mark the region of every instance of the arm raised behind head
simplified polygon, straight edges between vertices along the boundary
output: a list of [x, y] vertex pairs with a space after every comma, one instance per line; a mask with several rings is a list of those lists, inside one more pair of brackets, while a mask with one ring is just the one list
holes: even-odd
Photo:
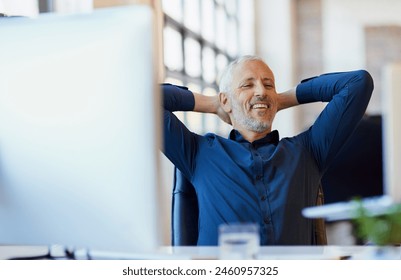
[[278, 105], [277, 111], [283, 110], [300, 104], [297, 99], [296, 96], [296, 89], [295, 87], [283, 92], [278, 94], [278, 99], [277, 97]]

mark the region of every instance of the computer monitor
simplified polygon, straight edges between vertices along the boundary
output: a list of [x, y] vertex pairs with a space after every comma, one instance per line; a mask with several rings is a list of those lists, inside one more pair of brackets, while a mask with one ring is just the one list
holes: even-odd
[[[379, 196], [369, 197], [362, 199], [362, 205], [373, 215], [378, 215], [384, 213], [395, 204], [401, 204], [401, 128], [400, 124], [401, 118], [401, 63], [392, 63], [385, 66], [383, 72], [382, 113], [382, 124], [383, 130], [382, 134], [383, 168], [383, 195]], [[303, 209], [303, 216], [310, 218], [324, 218], [329, 221], [344, 220], [352, 218], [357, 214], [356, 210], [359, 205], [356, 201], [344, 201], [342, 202], [331, 203], [323, 206], [310, 207]]]
[[161, 245], [163, 230], [161, 226], [159, 176], [160, 106], [158, 88], [155, 83], [155, 71], [152, 10], [144, 5], [102, 9], [89, 14], [65, 15], [46, 14], [34, 19], [24, 18], [0, 20], [0, 244], [37, 245], [49, 245], [58, 244], [70, 247], [101, 251], [150, 252]]

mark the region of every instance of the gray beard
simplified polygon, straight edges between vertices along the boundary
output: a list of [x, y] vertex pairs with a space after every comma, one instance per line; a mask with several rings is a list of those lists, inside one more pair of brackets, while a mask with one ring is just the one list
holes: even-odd
[[265, 131], [269, 129], [270, 128], [270, 124], [260, 121], [250, 117], [248, 117], [243, 114], [242, 114], [237, 105], [235, 102], [232, 102], [233, 109], [232, 112], [234, 121], [239, 125], [247, 129], [248, 130], [260, 133]]

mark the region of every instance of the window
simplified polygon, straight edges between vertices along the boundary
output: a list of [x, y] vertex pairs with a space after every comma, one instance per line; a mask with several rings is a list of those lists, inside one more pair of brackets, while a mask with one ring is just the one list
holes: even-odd
[[[214, 95], [218, 93], [217, 78], [230, 61], [243, 54], [254, 54], [253, 7], [253, 0], [162, 0], [165, 21], [164, 34], [164, 62], [166, 70], [166, 82], [188, 86], [192, 91], [208, 95]], [[192, 131], [202, 134], [209, 132], [213, 132], [223, 135], [227, 135], [231, 128], [214, 115], [187, 112], [176, 114]]]

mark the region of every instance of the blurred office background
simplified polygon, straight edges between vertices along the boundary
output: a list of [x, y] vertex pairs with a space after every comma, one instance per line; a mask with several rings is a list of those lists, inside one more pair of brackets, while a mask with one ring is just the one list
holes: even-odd
[[[189, 86], [192, 90], [206, 94], [216, 94], [217, 90], [216, 82], [220, 73], [231, 59], [244, 54], [256, 54], [265, 59], [274, 71], [279, 92], [296, 85], [301, 79], [331, 71], [344, 71], [364, 68], [371, 72], [375, 81], [375, 90], [367, 114], [379, 114], [381, 110], [381, 75], [383, 66], [390, 62], [401, 61], [401, 1], [397, 0], [197, 0], [10, 0], [0, 0], [0, 12], [11, 15], [22, 15], [34, 17], [40, 13], [47, 12], [69, 13], [74, 12], [89, 12], [93, 9], [117, 5], [126, 5], [134, 3], [148, 3], [163, 10], [164, 29], [163, 33], [165, 77], [166, 81]], [[276, 126], [280, 131], [282, 137], [292, 135], [308, 127], [325, 104], [313, 104], [279, 113]], [[214, 131], [225, 135], [231, 129], [213, 116], [205, 116], [193, 113], [180, 116], [196, 132]]]
[[[247, 54], [255, 54], [261, 56], [270, 66], [275, 74], [278, 92], [294, 86], [302, 79], [325, 72], [344, 71], [366, 68], [374, 77], [375, 89], [367, 113], [373, 115], [381, 115], [381, 97], [383, 93], [382, 79], [383, 67], [392, 62], [401, 61], [401, 1], [397, 0], [210, 0], [20, 0], [0, 0], [0, 13], [33, 17], [40, 13], [53, 12], [58, 13], [89, 12], [94, 9], [111, 6], [144, 3], [154, 6], [159, 22], [163, 24], [163, 29], [159, 30], [163, 73], [161, 80], [187, 86], [194, 91], [206, 94], [216, 94], [219, 74], [229, 61], [240, 55]], [[281, 137], [294, 135], [310, 126], [325, 104], [310, 104], [281, 112], [277, 115], [275, 126], [280, 132]], [[231, 128], [214, 116], [194, 113], [178, 113], [179, 117], [194, 131], [201, 134], [212, 131], [227, 136]], [[166, 185], [166, 198], [170, 199], [172, 168], [163, 158], [163, 167]]]

